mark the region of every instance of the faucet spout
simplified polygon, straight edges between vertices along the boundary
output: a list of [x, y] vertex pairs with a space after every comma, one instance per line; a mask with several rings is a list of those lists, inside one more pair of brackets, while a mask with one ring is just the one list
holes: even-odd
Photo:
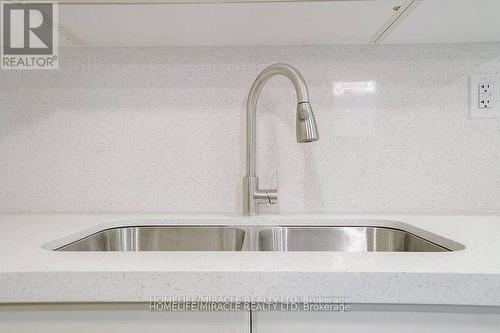
[[258, 204], [263, 203], [267, 203], [272, 204], [277, 202], [277, 189], [265, 190], [258, 189], [258, 178], [256, 175], [256, 111], [258, 99], [261, 91], [266, 82], [271, 78], [277, 75], [284, 75], [291, 81], [296, 92], [297, 99], [296, 122], [296, 130], [297, 142], [302, 143], [312, 142], [318, 140], [319, 136], [315, 119], [309, 100], [309, 96], [306, 83], [299, 71], [290, 65], [277, 63], [265, 68], [257, 77], [254, 81], [250, 90], [247, 101], [246, 110], [246, 172], [243, 181], [243, 214], [248, 215], [254, 215], [258, 213]]

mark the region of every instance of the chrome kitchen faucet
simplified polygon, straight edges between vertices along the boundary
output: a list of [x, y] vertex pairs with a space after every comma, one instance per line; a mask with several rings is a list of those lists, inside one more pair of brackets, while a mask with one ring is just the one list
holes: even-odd
[[254, 215], [258, 214], [258, 204], [276, 204], [278, 199], [277, 189], [259, 189], [256, 173], [256, 108], [259, 96], [262, 89], [266, 82], [272, 77], [278, 75], [284, 75], [291, 81], [295, 89], [297, 97], [296, 126], [296, 132], [297, 142], [302, 143], [317, 141], [319, 137], [315, 119], [309, 100], [308, 91], [306, 83], [298, 70], [291, 66], [286, 64], [273, 64], [262, 71], [257, 77], [253, 83], [247, 101], [246, 110], [247, 114], [246, 123], [246, 174], [243, 178], [243, 215]]

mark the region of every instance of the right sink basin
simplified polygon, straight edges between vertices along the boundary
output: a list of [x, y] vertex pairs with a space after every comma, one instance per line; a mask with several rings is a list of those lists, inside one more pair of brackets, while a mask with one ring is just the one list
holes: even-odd
[[303, 227], [287, 226], [285, 227], [271, 227], [259, 231], [258, 238], [258, 247], [260, 251], [327, 251], [350, 252], [441, 252], [459, 250], [463, 249], [462, 245], [430, 233], [422, 237], [403, 230], [386, 227], [358, 226], [313, 226]]

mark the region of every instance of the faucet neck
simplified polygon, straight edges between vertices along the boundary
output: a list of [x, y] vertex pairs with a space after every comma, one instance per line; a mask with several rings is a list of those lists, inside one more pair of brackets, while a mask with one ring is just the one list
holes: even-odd
[[279, 75], [285, 76], [291, 81], [296, 92], [297, 99], [297, 103], [309, 102], [308, 90], [304, 79], [298, 70], [289, 65], [277, 63], [265, 68], [257, 77], [254, 81], [250, 90], [247, 101], [246, 110], [247, 114], [246, 117], [246, 177], [256, 177], [256, 109], [261, 90], [267, 81], [274, 76]]

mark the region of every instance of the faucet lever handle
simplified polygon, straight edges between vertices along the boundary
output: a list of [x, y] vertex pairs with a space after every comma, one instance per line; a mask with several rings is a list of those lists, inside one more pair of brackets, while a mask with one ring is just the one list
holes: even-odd
[[259, 204], [275, 204], [278, 202], [278, 198], [277, 189], [258, 189], [253, 195], [255, 202]]
[[278, 202], [278, 191], [276, 187], [275, 189], [267, 190], [266, 189], [267, 195], [267, 197], [269, 204], [277, 204]]
[[276, 204], [278, 201], [278, 186], [279, 182], [278, 171], [277, 169], [274, 169], [274, 177], [275, 181], [274, 182], [275, 184], [274, 188], [266, 190], [265, 190], [269, 205], [270, 204]]
[[269, 189], [261, 189], [257, 188], [257, 190], [254, 194], [254, 197], [256, 201], [260, 204], [277, 204], [278, 200], [278, 173], [277, 169], [274, 169], [274, 182], [273, 182], [275, 186]]

